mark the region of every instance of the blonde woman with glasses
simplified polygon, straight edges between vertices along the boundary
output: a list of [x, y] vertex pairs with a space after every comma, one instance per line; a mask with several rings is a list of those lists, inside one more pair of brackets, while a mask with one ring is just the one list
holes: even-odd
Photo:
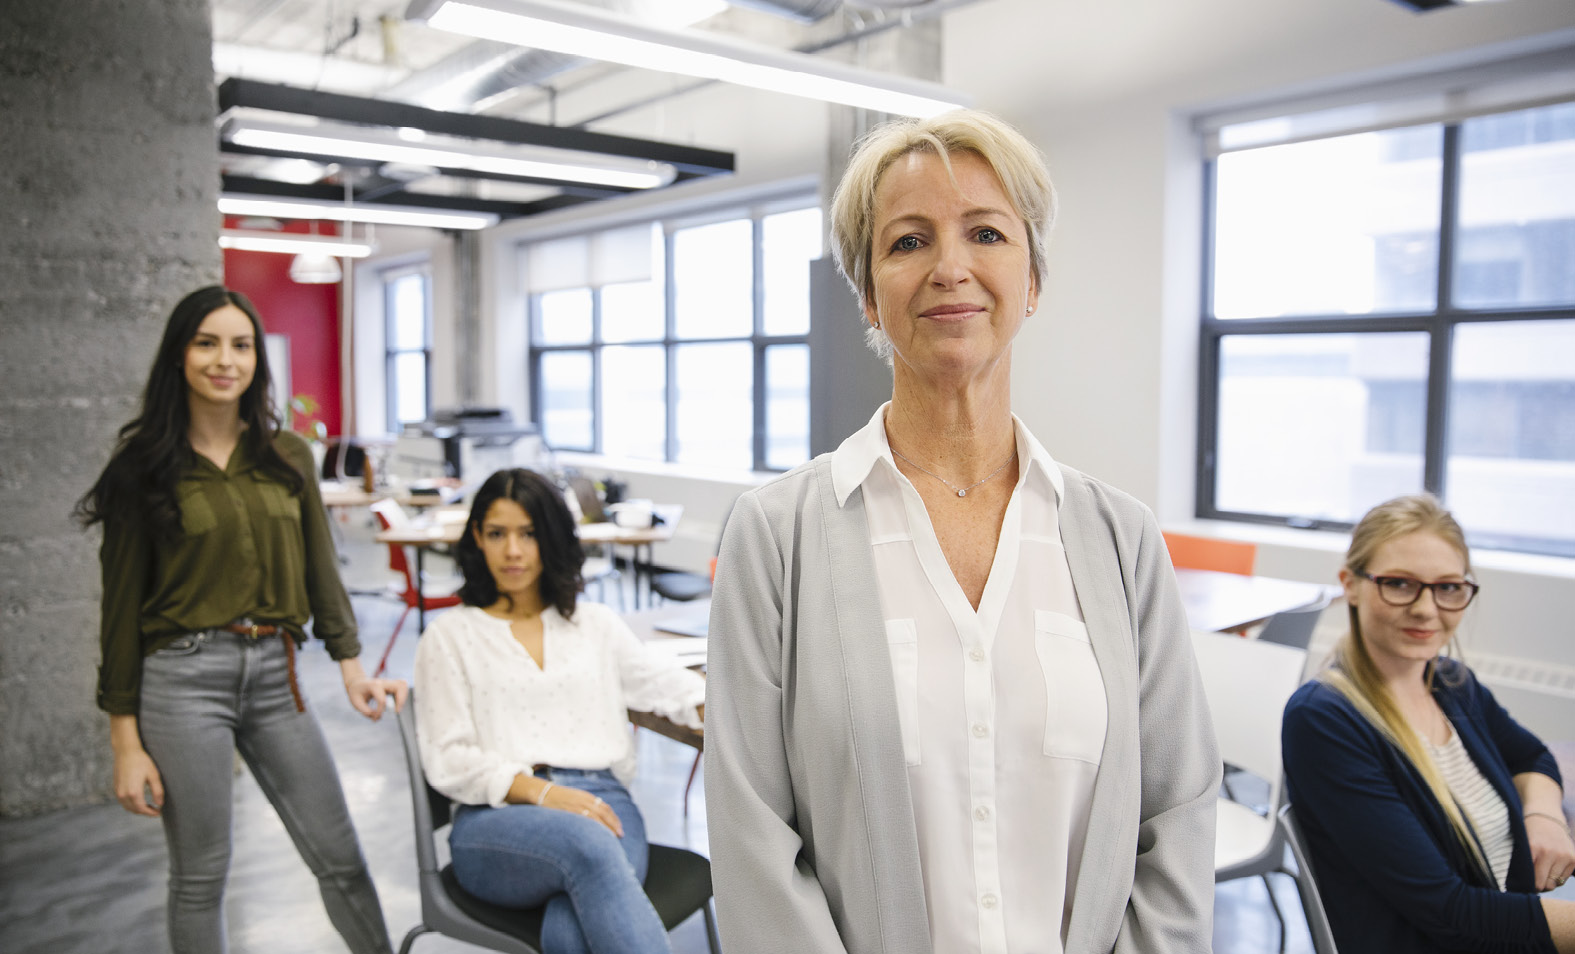
[[1349, 607], [1350, 629], [1337, 646], [1329, 667], [1294, 695], [1286, 707], [1282, 744], [1289, 794], [1304, 831], [1333, 933], [1342, 954], [1475, 951], [1516, 952], [1575, 952], [1575, 902], [1537, 896], [1562, 885], [1575, 869], [1575, 849], [1563, 812], [1560, 774], [1549, 749], [1510, 716], [1462, 662], [1444, 654], [1477, 591], [1463, 532], [1452, 516], [1431, 496], [1400, 497], [1373, 508], [1357, 526], [1340, 577]]

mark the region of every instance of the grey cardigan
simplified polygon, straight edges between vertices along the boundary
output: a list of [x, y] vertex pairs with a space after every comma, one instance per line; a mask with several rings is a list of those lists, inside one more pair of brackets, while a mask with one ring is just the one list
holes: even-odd
[[[709, 638], [706, 789], [716, 903], [724, 947], [753, 953], [923, 954], [932, 948], [895, 696], [861, 489], [837, 506], [828, 453], [739, 498], [729, 520], [719, 556]], [[1181, 604], [1158, 526], [1141, 502], [1065, 466], [1066, 487], [1060, 509], [1061, 535], [1109, 702], [1108, 724], [1065, 948], [1070, 952], [1208, 952], [1211, 948], [1215, 806], [1221, 766]]]

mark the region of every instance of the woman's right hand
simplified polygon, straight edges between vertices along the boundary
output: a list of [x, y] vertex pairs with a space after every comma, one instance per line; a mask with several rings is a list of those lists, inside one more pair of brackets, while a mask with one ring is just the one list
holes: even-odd
[[156, 817], [160, 815], [164, 798], [164, 792], [160, 774], [151, 757], [140, 746], [130, 751], [116, 751], [114, 760], [115, 797], [126, 810], [135, 814]]
[[604, 825], [617, 837], [623, 837], [623, 829], [620, 820], [614, 811], [599, 797], [589, 792], [567, 786], [553, 785], [538, 804], [545, 807], [569, 812], [587, 817]]

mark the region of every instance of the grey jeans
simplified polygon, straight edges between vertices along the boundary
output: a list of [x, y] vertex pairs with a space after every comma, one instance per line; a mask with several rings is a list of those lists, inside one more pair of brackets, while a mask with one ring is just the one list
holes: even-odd
[[238, 749], [317, 881], [330, 920], [354, 954], [382, 954], [391, 950], [379, 901], [365, 864], [326, 740], [311, 712], [297, 712], [288, 686], [285, 649], [281, 637], [255, 639], [216, 630], [186, 636], [144, 659], [138, 723], [143, 744], [160, 772], [166, 793], [162, 813], [170, 864], [168, 920], [174, 954], [220, 954], [228, 950], [223, 900], [231, 853], [233, 753]]

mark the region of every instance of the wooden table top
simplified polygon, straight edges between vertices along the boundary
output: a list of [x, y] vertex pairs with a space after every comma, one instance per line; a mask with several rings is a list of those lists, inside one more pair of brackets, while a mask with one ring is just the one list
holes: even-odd
[[1190, 627], [1199, 631], [1220, 631], [1233, 630], [1261, 622], [1278, 613], [1308, 605], [1323, 599], [1325, 591], [1322, 585], [1267, 577], [1251, 576], [1196, 569], [1176, 569], [1175, 574]]
[[[668, 633], [657, 627], [664, 621], [709, 613], [710, 600], [706, 599], [682, 603], [674, 603], [623, 615], [624, 619], [639, 638], [646, 642], [667, 644], [673, 647], [693, 647], [705, 640]], [[701, 750], [704, 746], [704, 733], [672, 722], [660, 716], [629, 710], [629, 720], [636, 725]], [[701, 668], [704, 664], [702, 655], [699, 664], [690, 668]]]

